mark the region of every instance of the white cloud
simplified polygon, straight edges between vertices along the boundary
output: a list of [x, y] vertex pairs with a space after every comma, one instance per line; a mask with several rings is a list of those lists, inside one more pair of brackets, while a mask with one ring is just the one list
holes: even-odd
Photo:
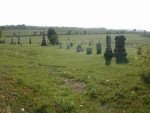
[[97, 27], [118, 28], [128, 28], [132, 29], [135, 28], [142, 29], [146, 29], [150, 30], [150, 17], [149, 13], [150, 9], [149, 4], [149, 0], [0, 0], [1, 5], [0, 8], [0, 25], [13, 24], [19, 24], [36, 25], [57, 26], [66, 26], [87, 27]]

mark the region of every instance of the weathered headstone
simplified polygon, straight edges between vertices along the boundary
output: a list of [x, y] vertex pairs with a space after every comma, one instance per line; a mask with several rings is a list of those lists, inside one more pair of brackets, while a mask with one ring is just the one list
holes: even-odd
[[107, 58], [109, 58], [113, 57], [113, 55], [111, 45], [111, 37], [108, 35], [107, 34], [106, 41], [106, 48], [104, 56]]
[[46, 46], [46, 41], [44, 31], [43, 34], [41, 46]]
[[81, 45], [79, 44], [77, 47], [77, 52], [83, 52], [83, 49]]
[[125, 47], [125, 40], [126, 40], [125, 36], [121, 35], [120, 36], [116, 36], [115, 39], [115, 44], [114, 55], [116, 58], [117, 63], [127, 62], [125, 61], [127, 61], [126, 57], [127, 55]]
[[90, 47], [87, 48], [87, 53], [88, 55], [92, 54], [92, 48]]
[[13, 38], [11, 38], [11, 40], [10, 44], [13, 44], [14, 42]]
[[30, 36], [29, 40], [29, 44], [31, 44], [32, 43], [31, 38]]
[[105, 60], [105, 65], [110, 65], [111, 63], [111, 62], [113, 55], [111, 45], [111, 36], [107, 35], [106, 38], [106, 49], [104, 54]]
[[102, 48], [101, 47], [101, 43], [98, 43], [96, 44], [97, 54], [101, 54]]

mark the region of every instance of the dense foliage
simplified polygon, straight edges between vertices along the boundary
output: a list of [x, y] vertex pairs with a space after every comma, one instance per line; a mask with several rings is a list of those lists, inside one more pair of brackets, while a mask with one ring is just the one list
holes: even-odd
[[58, 36], [54, 29], [53, 28], [49, 28], [47, 32], [48, 39], [51, 44], [54, 45], [58, 43]]

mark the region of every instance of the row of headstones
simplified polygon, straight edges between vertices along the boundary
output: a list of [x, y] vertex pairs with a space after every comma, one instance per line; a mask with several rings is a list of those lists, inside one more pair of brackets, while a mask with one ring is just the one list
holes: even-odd
[[[18, 39], [17, 43], [16, 42], [16, 40], [15, 42], [13, 38], [11, 38], [11, 40], [10, 44], [12, 44], [22, 44], [20, 37], [18, 37]], [[31, 38], [29, 38], [29, 44], [33, 43], [31, 42]]]
[[[100, 42], [96, 44], [96, 48], [97, 54], [101, 54], [102, 50], [101, 43]], [[92, 48], [91, 47], [87, 47], [86, 52], [86, 54], [90, 55], [91, 53], [92, 55]], [[84, 51], [81, 45], [78, 45], [77, 48], [77, 52], [83, 52]]]
[[[10, 44], [22, 44], [21, 41], [20, 37], [18, 37], [18, 39], [17, 43], [15, 42], [13, 38], [11, 38], [11, 40]], [[42, 43], [41, 41], [41, 46], [46, 46], [46, 41], [45, 36], [43, 31]], [[31, 37], [29, 39], [29, 44], [32, 44]]]
[[[97, 52], [97, 54], [101, 54], [102, 48], [101, 47], [101, 43], [100, 42], [96, 44]], [[82, 47], [82, 43], [81, 43], [77, 45], [77, 52], [84, 52], [84, 49]], [[74, 43], [72, 42], [68, 42], [67, 45], [67, 49], [71, 49], [69, 48], [73, 47]], [[92, 54], [92, 49], [93, 48], [89, 47], [87, 49], [87, 54]], [[62, 43], [60, 43], [59, 46], [59, 48], [62, 48]], [[90, 44], [89, 46], [91, 46]]]

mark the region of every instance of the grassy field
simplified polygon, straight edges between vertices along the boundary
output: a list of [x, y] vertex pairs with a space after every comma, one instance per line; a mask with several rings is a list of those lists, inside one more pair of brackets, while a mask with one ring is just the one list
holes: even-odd
[[[32, 44], [28, 45], [29, 37], [21, 37], [22, 45], [10, 45], [10, 38], [6, 37], [6, 44], [0, 44], [0, 113], [150, 113], [150, 86], [143, 83], [140, 79], [139, 73], [143, 70], [138, 64], [139, 61], [136, 53], [137, 47], [150, 44], [150, 38], [145, 38], [135, 34], [124, 34], [127, 38], [126, 43], [126, 51], [127, 49], [129, 63], [125, 64], [116, 64], [115, 58], [112, 59], [111, 65], [107, 66], [105, 65], [104, 52], [106, 47], [105, 43], [106, 35], [60, 35], [59, 37], [63, 44], [63, 48], [59, 50], [59, 46], [50, 46], [40, 47], [41, 37], [32, 37]], [[86, 49], [90, 40], [94, 40], [93, 51], [93, 55], [86, 55]], [[85, 44], [83, 46], [85, 51], [82, 53], [77, 53], [76, 48], [77, 44], [81, 43], [82, 40]], [[102, 54], [98, 55], [96, 53], [96, 43], [100, 41], [102, 44]], [[72, 42], [76, 42], [72, 48], [68, 50], [66, 45], [68, 41], [68, 37]], [[112, 37], [112, 49], [114, 49], [114, 41], [115, 33]], [[13, 39], [17, 41], [17, 37]]]

